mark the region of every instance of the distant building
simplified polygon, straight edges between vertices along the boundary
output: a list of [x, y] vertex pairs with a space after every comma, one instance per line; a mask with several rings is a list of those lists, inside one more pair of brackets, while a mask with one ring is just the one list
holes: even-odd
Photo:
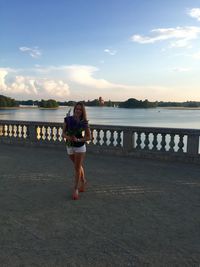
[[99, 100], [99, 105], [102, 106], [104, 105], [104, 101], [102, 97], [100, 95]]

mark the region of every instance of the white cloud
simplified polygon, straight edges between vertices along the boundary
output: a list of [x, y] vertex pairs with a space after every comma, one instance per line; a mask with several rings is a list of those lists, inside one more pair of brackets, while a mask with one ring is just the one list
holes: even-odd
[[110, 54], [108, 55], [113, 55], [111, 56], [116, 55], [117, 51], [115, 50], [108, 49], [104, 49], [104, 52]]
[[117, 100], [124, 100], [128, 98], [133, 97], [140, 99], [144, 97], [152, 100], [154, 96], [159, 96], [167, 92], [168, 88], [163, 86], [157, 86], [153, 85], [145, 86], [128, 85], [110, 82], [104, 79], [98, 79], [94, 77], [95, 73], [98, 72], [98, 68], [91, 66], [75, 65], [66, 67], [66, 71], [68, 72], [68, 76], [69, 80], [73, 82], [81, 85], [82, 87], [87, 89], [87, 95], [90, 91], [90, 98], [98, 98], [96, 97], [103, 94], [104, 98], [110, 99], [111, 97]]
[[47, 97], [45, 96], [52, 97], [58, 99], [64, 99], [64, 98], [69, 96], [70, 92], [69, 93], [69, 88], [68, 84], [61, 80], [55, 81], [56, 80], [51, 80], [43, 79], [45, 80], [40, 79], [42, 80], [37, 80], [35, 83], [36, 88], [38, 88], [38, 92], [37, 93], [41, 95], [39, 96]]
[[0, 69], [0, 91], [6, 91], [6, 87], [7, 87], [5, 82], [5, 78], [8, 73], [8, 71], [4, 69]]
[[19, 50], [25, 53], [28, 53], [31, 57], [35, 58], [39, 58], [42, 54], [38, 47], [37, 46], [32, 48], [28, 47], [20, 47]]
[[123, 88], [127, 87], [127, 85], [119, 84], [112, 83], [104, 79], [97, 79], [93, 77], [94, 73], [98, 71], [98, 68], [94, 67], [94, 66], [74, 65], [67, 67], [67, 71], [69, 76], [69, 79], [74, 82], [82, 85], [94, 88], [102, 89], [115, 88]]
[[176, 72], [186, 72], [190, 71], [190, 68], [178, 67], [171, 69]]
[[191, 8], [193, 9], [189, 10], [188, 14], [192, 17], [198, 19], [196, 20], [200, 21], [200, 8]]
[[39, 64], [35, 64], [35, 68], [40, 68], [41, 66]]
[[200, 27], [191, 26], [187, 26], [185, 27], [167, 28], [163, 28], [155, 29], [151, 30], [151, 35], [149, 36], [133, 35], [131, 38], [132, 41], [135, 42], [142, 44], [148, 44], [158, 42], [158, 41], [175, 40], [170, 42], [170, 47], [188, 47], [192, 46], [190, 44], [191, 40], [197, 39], [200, 34]]
[[[43, 99], [51, 98], [63, 100], [69, 97], [69, 95], [73, 97], [76, 96], [76, 98], [83, 99], [89, 94], [89, 98], [96, 98], [100, 93], [107, 94], [120, 95], [124, 89], [125, 90], [131, 91], [136, 89], [137, 87], [120, 84], [110, 82], [104, 79], [95, 78], [95, 74], [99, 69], [93, 66], [75, 65], [69, 66], [63, 66], [57, 67], [51, 66], [47, 68], [35, 68], [35, 75], [30, 76], [24, 75], [24, 71], [22, 70], [9, 71], [4, 69], [0, 69], [0, 94], [4, 94], [19, 99], [28, 99], [26, 98], [38, 99], [45, 98]], [[60, 76], [58, 75], [62, 75], [63, 79], [56, 79], [55, 76]], [[70, 92], [68, 83], [70, 83]], [[45, 77], [47, 78], [40, 78]]]
[[199, 60], [200, 60], [200, 51], [192, 55], [193, 58]]
[[4, 94], [14, 96], [18, 98], [19, 99], [20, 98], [29, 97], [34, 99], [47, 98], [63, 99], [70, 95], [69, 86], [69, 85], [62, 80], [45, 79], [29, 77], [21, 75], [18, 75], [12, 72], [8, 72], [8, 71], [4, 69], [0, 69], [0, 94]]

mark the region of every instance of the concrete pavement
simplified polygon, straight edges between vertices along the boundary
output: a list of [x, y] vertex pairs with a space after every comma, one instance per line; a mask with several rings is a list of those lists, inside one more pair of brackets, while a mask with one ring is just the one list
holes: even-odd
[[86, 175], [88, 180], [87, 192], [83, 193], [78, 201], [71, 200], [73, 177], [72, 165], [67, 157], [64, 147], [63, 151], [52, 149], [20, 147], [8, 145], [0, 145], [0, 267], [11, 267], [24, 266], [59, 267], [63, 266], [80, 267], [143, 266], [147, 267], [176, 266], [200, 266], [200, 166], [194, 164], [166, 162], [154, 160], [135, 159], [130, 157], [110, 156], [87, 154], [85, 162]]

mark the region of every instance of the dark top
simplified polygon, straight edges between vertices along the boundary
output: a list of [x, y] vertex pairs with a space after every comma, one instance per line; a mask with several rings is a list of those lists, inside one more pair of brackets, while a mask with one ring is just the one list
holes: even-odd
[[[77, 138], [83, 138], [82, 133], [82, 131], [88, 128], [88, 121], [83, 120], [79, 121], [78, 121], [73, 117], [75, 116], [68, 116], [64, 118], [64, 122], [65, 122], [67, 126], [66, 129], [66, 134], [70, 136], [75, 136]], [[67, 145], [69, 146], [80, 147], [84, 145], [86, 143], [84, 142], [78, 142], [70, 141], [66, 141]]]

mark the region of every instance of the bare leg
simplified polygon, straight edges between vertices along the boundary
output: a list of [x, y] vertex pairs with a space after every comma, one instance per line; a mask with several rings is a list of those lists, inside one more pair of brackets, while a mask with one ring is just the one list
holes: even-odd
[[78, 189], [79, 183], [81, 180], [82, 177], [83, 179], [85, 178], [81, 176], [84, 175], [84, 171], [82, 165], [84, 159], [85, 153], [75, 153], [74, 163], [75, 171], [75, 190]]
[[[81, 164], [81, 182], [86, 183], [85, 175], [83, 166]], [[75, 168], [75, 154], [71, 155], [69, 155], [69, 157], [72, 161], [74, 165]]]
[[81, 168], [82, 172], [80, 173], [82, 173], [81, 177], [80, 182], [79, 192], [85, 192], [87, 182], [85, 178], [85, 173], [84, 172], [83, 165]]
[[85, 153], [75, 153], [73, 156], [75, 157], [70, 157], [74, 164], [75, 172], [75, 181], [74, 190], [72, 198], [75, 200], [77, 200], [79, 197], [79, 185], [81, 181], [81, 179], [84, 179], [84, 171], [82, 165]]

